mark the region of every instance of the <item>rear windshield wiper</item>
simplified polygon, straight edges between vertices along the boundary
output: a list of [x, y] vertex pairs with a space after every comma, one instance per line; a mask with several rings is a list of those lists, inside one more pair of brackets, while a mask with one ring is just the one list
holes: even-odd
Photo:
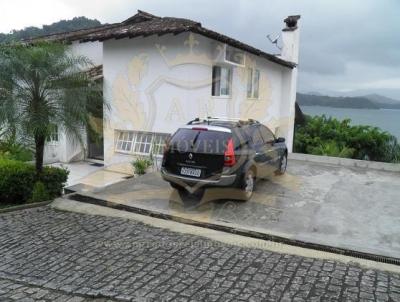
[[196, 143], [201, 132], [202, 131], [198, 131], [198, 132], [192, 142], [191, 150], [192, 149], [193, 149]]

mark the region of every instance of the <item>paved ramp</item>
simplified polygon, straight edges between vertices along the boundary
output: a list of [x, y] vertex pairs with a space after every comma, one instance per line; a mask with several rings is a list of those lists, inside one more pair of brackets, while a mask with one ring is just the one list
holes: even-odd
[[183, 198], [156, 174], [149, 174], [139, 178], [126, 180], [95, 193], [83, 193], [92, 197], [155, 212], [213, 224], [240, 228], [312, 243], [332, 246], [391, 257], [400, 258], [400, 174], [359, 168], [349, 168], [290, 160], [287, 174], [258, 182], [255, 194], [249, 202], [234, 201], [237, 191], [230, 189], [208, 189], [201, 200], [194, 198]]

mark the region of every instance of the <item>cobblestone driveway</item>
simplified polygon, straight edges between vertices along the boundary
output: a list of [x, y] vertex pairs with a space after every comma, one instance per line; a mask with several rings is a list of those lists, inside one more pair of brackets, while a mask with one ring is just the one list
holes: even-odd
[[0, 215], [0, 301], [92, 301], [92, 297], [99, 301], [306, 301], [357, 301], [361, 300], [400, 301], [400, 275], [379, 271], [362, 269], [354, 265], [346, 265], [332, 261], [313, 259], [227, 245], [191, 235], [181, 234], [122, 219], [55, 211], [48, 208], [39, 208]]

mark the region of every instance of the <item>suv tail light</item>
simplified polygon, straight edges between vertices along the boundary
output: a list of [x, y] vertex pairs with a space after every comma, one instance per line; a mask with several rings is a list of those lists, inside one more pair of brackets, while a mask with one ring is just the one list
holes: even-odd
[[230, 138], [227, 143], [227, 147], [225, 152], [224, 155], [224, 166], [231, 167], [235, 165], [236, 164], [236, 160], [234, 150], [234, 145], [233, 140], [234, 139]]
[[167, 140], [166, 138], [163, 149], [163, 153], [164, 159], [166, 154], [169, 150], [169, 143], [170, 139], [168, 138]]

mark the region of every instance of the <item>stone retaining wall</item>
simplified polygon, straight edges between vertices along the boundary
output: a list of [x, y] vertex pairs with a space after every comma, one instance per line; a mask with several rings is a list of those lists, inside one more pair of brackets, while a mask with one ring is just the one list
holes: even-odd
[[357, 167], [378, 170], [394, 172], [400, 172], [400, 164], [389, 163], [379, 162], [373, 161], [359, 160], [344, 158], [324, 156], [313, 155], [297, 153], [289, 153], [289, 159], [311, 162], [327, 164], [338, 165], [348, 167]]

